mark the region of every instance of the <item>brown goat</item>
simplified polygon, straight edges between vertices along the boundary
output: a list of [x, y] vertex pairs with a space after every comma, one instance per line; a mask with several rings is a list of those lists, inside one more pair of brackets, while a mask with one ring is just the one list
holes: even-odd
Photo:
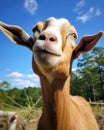
[[73, 60], [79, 56], [79, 55], [89, 51], [95, 46], [97, 42], [103, 34], [103, 32], [100, 32], [94, 35], [84, 36], [83, 36], [78, 45], [74, 44], [77, 37], [77, 32], [73, 26], [71, 25], [69, 21], [63, 18], [59, 19], [54, 18], [50, 18], [43, 22], [38, 22], [33, 29], [33, 31], [34, 35], [32, 39], [23, 29], [18, 26], [13, 26], [0, 22], [0, 30], [9, 38], [14, 42], [20, 45], [22, 45], [28, 47], [33, 53], [32, 64], [34, 72], [39, 75], [41, 83], [42, 88], [43, 104], [43, 110], [41, 118], [40, 118], [37, 130], [98, 130], [98, 126], [96, 121], [92, 113], [91, 109], [89, 105], [82, 97], [76, 96], [72, 96], [69, 94], [70, 90], [70, 77], [71, 79], [70, 73], [72, 62]]

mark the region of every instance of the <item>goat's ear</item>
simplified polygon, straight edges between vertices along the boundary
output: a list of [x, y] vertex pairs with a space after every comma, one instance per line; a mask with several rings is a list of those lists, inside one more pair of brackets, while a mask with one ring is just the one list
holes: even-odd
[[16, 44], [21, 45], [27, 47], [28, 47], [31, 51], [34, 43], [33, 40], [22, 28], [18, 26], [14, 26], [6, 24], [0, 21], [0, 29], [9, 39], [15, 43], [18, 43]]
[[83, 36], [79, 43], [75, 48], [73, 52], [73, 59], [77, 58], [78, 56], [91, 50], [96, 44], [101, 37], [104, 33], [104, 32], [100, 32], [94, 35]]

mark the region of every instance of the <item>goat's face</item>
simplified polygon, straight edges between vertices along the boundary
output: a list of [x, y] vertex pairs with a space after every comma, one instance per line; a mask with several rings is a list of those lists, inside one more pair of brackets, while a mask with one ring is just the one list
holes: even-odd
[[50, 18], [43, 22], [38, 22], [36, 25], [33, 29], [34, 36], [32, 39], [21, 27], [17, 26], [9, 25], [2, 22], [0, 22], [0, 30], [9, 38], [14, 42], [20, 45], [26, 46], [27, 47], [31, 50], [33, 51], [33, 70], [39, 75], [43, 74], [47, 75], [47, 77], [54, 72], [58, 72], [59, 74], [65, 73], [63, 74], [68, 75], [70, 66], [72, 60], [76, 58], [81, 54], [89, 51], [95, 46], [97, 42], [100, 38], [104, 32], [100, 32], [94, 35], [85, 36], [84, 35], [77, 46], [75, 43], [75, 41], [77, 37], [77, 33], [74, 27], [68, 21], [68, 20], [61, 18], [63, 19], [60, 19]]
[[64, 67], [68, 67], [71, 59], [72, 52], [75, 47], [76, 46], [75, 41], [77, 37], [77, 33], [74, 27], [65, 19], [60, 19], [50, 18], [45, 21], [46, 22], [41, 22], [37, 23], [37, 25], [33, 28], [34, 36], [33, 56], [33, 59], [36, 64], [41, 70], [41, 72], [45, 73], [47, 73], [43, 71], [46, 71], [45, 68], [47, 69], [51, 69], [56, 67], [65, 64], [63, 65], [68, 65]]

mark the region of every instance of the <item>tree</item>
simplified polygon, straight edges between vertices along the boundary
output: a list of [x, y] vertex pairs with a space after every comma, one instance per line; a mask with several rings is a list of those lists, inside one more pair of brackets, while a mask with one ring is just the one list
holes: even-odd
[[0, 90], [9, 90], [11, 85], [6, 81], [2, 81], [4, 82], [0, 82]]
[[104, 99], [104, 48], [100, 47], [97, 47], [93, 49], [92, 52], [94, 56], [96, 65], [96, 70], [99, 78], [99, 82], [98, 86], [100, 87], [101, 91], [101, 98]]
[[35, 107], [40, 107], [42, 106], [42, 102], [41, 99], [38, 104], [37, 101], [39, 98], [40, 100], [41, 95], [41, 89], [39, 88], [33, 87], [29, 87], [21, 89], [15, 88], [11, 89], [10, 87], [11, 85], [6, 81], [2, 81], [4, 82], [0, 82], [0, 106], [2, 106], [3, 108], [4, 105], [14, 107], [19, 107], [23, 108], [27, 107], [29, 108], [34, 107], [35, 103], [36, 103], [36, 106]]
[[81, 59], [78, 60], [78, 65], [77, 63], [78, 69], [78, 70], [72, 73], [72, 93], [76, 93], [83, 96], [88, 100], [90, 99], [95, 101], [96, 100], [101, 100], [103, 99], [104, 101], [104, 48], [100, 47], [96, 47], [89, 53], [87, 53], [83, 55]]
[[9, 90], [11, 85], [6, 81], [2, 81], [4, 82], [0, 82], [0, 106], [2, 107], [4, 103], [4, 102], [8, 102], [8, 99], [6, 98], [7, 96], [6, 90], [7, 92]]

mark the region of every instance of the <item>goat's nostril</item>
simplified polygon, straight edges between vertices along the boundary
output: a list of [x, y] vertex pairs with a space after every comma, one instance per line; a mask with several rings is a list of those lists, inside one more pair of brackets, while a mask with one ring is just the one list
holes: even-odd
[[56, 40], [52, 37], [50, 37], [49, 39], [50, 41], [54, 41]]
[[49, 37], [49, 41], [52, 41], [53, 42], [57, 40], [57, 38], [55, 37], [51, 37], [53, 36]]
[[39, 34], [41, 35], [37, 38], [40, 40], [44, 40], [45, 42], [45, 40], [53, 42], [57, 41], [57, 40], [56, 36], [52, 35], [44, 34]]
[[43, 35], [40, 35], [38, 39], [41, 40], [46, 40], [46, 36], [42, 34]]

